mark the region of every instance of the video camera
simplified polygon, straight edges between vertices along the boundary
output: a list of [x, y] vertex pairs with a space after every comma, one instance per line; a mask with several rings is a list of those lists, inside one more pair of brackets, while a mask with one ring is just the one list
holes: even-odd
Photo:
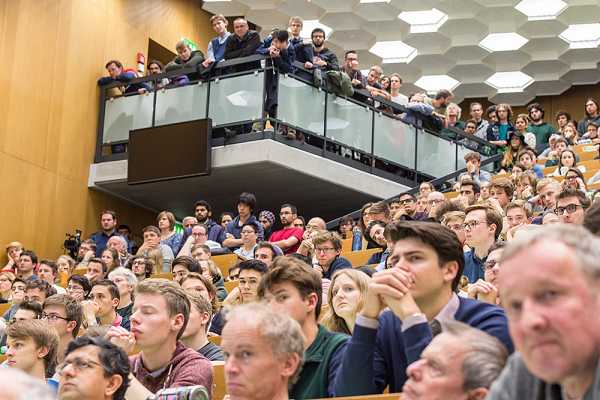
[[64, 248], [74, 260], [77, 258], [78, 251], [81, 244], [81, 240], [82, 230], [76, 229], [74, 234], [66, 233], [66, 239], [63, 243]]

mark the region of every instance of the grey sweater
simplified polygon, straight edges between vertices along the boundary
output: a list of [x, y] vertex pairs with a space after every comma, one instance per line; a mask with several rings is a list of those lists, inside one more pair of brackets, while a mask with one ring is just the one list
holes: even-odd
[[[563, 400], [561, 388], [559, 384], [550, 384], [541, 380], [528, 371], [522, 358], [519, 353], [514, 353], [509, 359], [507, 364], [500, 376], [494, 383], [491, 388], [486, 400]], [[584, 400], [600, 400], [600, 363], [596, 370], [595, 378], [593, 384], [584, 396]]]

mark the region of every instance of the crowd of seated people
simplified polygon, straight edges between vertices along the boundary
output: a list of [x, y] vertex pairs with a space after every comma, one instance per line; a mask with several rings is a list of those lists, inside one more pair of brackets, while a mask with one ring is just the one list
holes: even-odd
[[[276, 210], [259, 210], [255, 194], [244, 191], [230, 204], [236, 211], [213, 216], [213, 206], [203, 198], [193, 203], [180, 228], [172, 211], [161, 211], [154, 222], [138, 232], [118, 223], [116, 211], [104, 210], [99, 217], [99, 230], [82, 242], [75, 257], [41, 258], [25, 243], [13, 241], [6, 245], [7, 263], [0, 273], [0, 302], [6, 306], [0, 322], [5, 368], [0, 370], [0, 379], [10, 380], [25, 398], [144, 400], [166, 389], [202, 386], [211, 399], [221, 390], [232, 399], [309, 399], [402, 392], [402, 399], [588, 399], [600, 397], [600, 321], [597, 317], [600, 268], [600, 192], [589, 188], [600, 175], [598, 157], [600, 110], [595, 99], [586, 99], [585, 118], [578, 122], [562, 110], [555, 115], [556, 128], [546, 121], [543, 107], [536, 102], [527, 107], [528, 113], [514, 116], [510, 105], [502, 103], [484, 110], [480, 103], [470, 103], [467, 118], [446, 89], [432, 97], [419, 93], [406, 97], [399, 92], [403, 79], [397, 74], [384, 75], [381, 66], [372, 66], [364, 77], [356, 51], [345, 52], [342, 65], [327, 46], [324, 30], [316, 28], [307, 42], [300, 37], [303, 21], [292, 17], [288, 31], [277, 30], [262, 41], [243, 18], [235, 19], [232, 34], [224, 17], [217, 15], [210, 19], [217, 36], [211, 40], [206, 55], [184, 39], [176, 44], [177, 57], [166, 66], [151, 60], [148, 75], [191, 67], [200, 74], [222, 61], [262, 53], [280, 70], [288, 73], [296, 60], [304, 66], [301, 72], [318, 82], [329, 71], [343, 71], [356, 91], [354, 97], [410, 122], [416, 111], [434, 116], [447, 136], [462, 131], [468, 136], [496, 144], [503, 157], [486, 171], [479, 151], [465, 154], [466, 172], [457, 177], [452, 193], [442, 193], [430, 182], [422, 182], [417, 193], [407, 192], [391, 200], [364, 204], [357, 221], [345, 216], [333, 232], [318, 214], [304, 220], [291, 199]], [[99, 84], [119, 82], [112, 94], [145, 93], [199, 78], [194, 74], [129, 85], [136, 74], [112, 60]], [[271, 92], [269, 114], [276, 117], [276, 99]], [[369, 257], [357, 265], [351, 255], [365, 252]], [[397, 110], [364, 95], [403, 106]], [[219, 387], [217, 371], [224, 373], [225, 387]], [[218, 262], [230, 256], [225, 270]]]
[[[142, 229], [143, 242], [135, 244], [131, 229], [119, 229], [116, 211], [102, 211], [98, 230], [83, 241], [75, 260], [64, 254], [55, 260], [43, 259], [17, 240], [6, 245], [7, 264], [0, 273], [0, 294], [7, 307], [0, 324], [6, 365], [45, 383], [50, 396], [62, 399], [96, 399], [101, 392], [109, 399], [144, 399], [165, 389], [201, 386], [208, 392], [263, 399], [280, 392], [291, 398], [318, 398], [402, 392], [404, 398], [451, 398], [500, 399], [555, 398], [553, 392], [582, 397], [596, 390], [600, 327], [595, 316], [598, 269], [600, 194], [587, 191], [580, 177], [560, 180], [550, 174], [540, 179], [520, 159], [521, 171], [491, 174], [481, 169], [479, 152], [465, 155], [468, 171], [457, 179], [456, 194], [439, 192], [431, 183], [422, 182], [416, 195], [407, 193], [389, 201], [364, 204], [359, 221], [344, 217], [337, 231], [330, 231], [318, 215], [305, 221], [291, 202], [280, 205], [278, 222], [276, 210], [257, 210], [257, 198], [246, 191], [235, 200], [236, 214], [222, 225], [212, 219], [212, 205], [204, 199], [192, 204], [183, 229], [177, 228], [174, 214], [160, 211], [154, 224]], [[364, 252], [370, 256], [357, 265], [351, 256]], [[231, 257], [228, 266], [218, 266], [219, 257]]]

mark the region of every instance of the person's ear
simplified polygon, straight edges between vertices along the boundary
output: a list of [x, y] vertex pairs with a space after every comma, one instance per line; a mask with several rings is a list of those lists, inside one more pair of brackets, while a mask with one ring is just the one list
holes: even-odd
[[44, 346], [42, 346], [36, 350], [38, 360], [39, 359], [41, 359], [48, 355], [49, 351], [48, 347]]
[[105, 396], [111, 398], [114, 394], [121, 386], [123, 382], [123, 379], [121, 375], [114, 374], [108, 378], [106, 378], [107, 384], [104, 391], [105, 392]]
[[201, 325], [207, 325], [210, 321], [210, 315], [208, 312], [204, 312], [202, 313], [201, 314]]
[[459, 266], [458, 262], [454, 261], [451, 261], [447, 262], [442, 266], [443, 278], [445, 282], [453, 282], [459, 272]]
[[295, 374], [298, 369], [300, 365], [301, 359], [297, 353], [293, 353], [288, 355], [286, 359], [282, 361], [283, 363], [282, 374], [287, 377], [290, 378]]
[[76, 321], [68, 321], [66, 325], [66, 331], [70, 333], [72, 333], [76, 327], [77, 323]]
[[171, 327], [173, 331], [179, 332], [182, 328], [185, 322], [185, 319], [183, 314], [179, 313], [171, 320]]
[[112, 304], [114, 308], [117, 308], [120, 302], [120, 299], [118, 298], [113, 298], [112, 300]]
[[311, 314], [316, 308], [318, 303], [318, 296], [320, 296], [316, 293], [312, 293], [308, 294], [305, 300], [307, 304], [308, 312], [307, 314]]
[[473, 389], [467, 392], [467, 399], [470, 400], [484, 400], [487, 395], [489, 391], [487, 388], [480, 387], [480, 388]]

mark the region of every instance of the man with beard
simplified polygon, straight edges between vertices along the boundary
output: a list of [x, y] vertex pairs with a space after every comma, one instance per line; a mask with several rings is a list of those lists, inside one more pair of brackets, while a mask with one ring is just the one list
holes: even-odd
[[294, 205], [288, 204], [281, 205], [280, 214], [280, 219], [283, 226], [283, 229], [273, 232], [268, 241], [277, 246], [283, 250], [286, 255], [296, 252], [303, 238], [303, 229], [295, 228], [293, 224], [294, 219], [297, 218], [297, 209]]
[[556, 130], [549, 124], [543, 121], [544, 113], [543, 107], [538, 103], [533, 103], [528, 106], [529, 117], [531, 121], [526, 131], [533, 133], [536, 138], [536, 151], [538, 154], [548, 147], [550, 137]]

